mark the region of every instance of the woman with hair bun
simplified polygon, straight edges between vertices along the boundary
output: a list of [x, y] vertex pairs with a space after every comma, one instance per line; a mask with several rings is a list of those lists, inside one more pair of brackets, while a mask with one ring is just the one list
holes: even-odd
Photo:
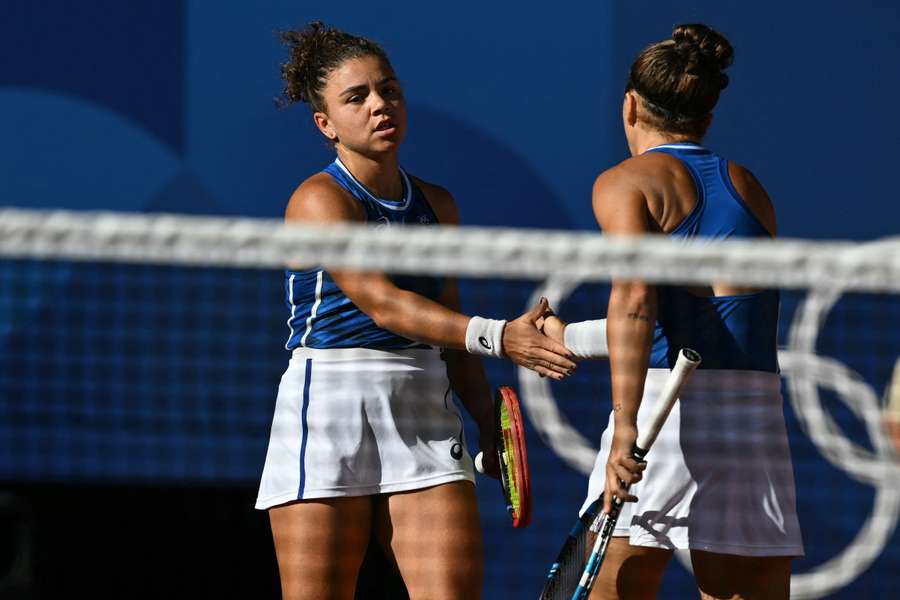
[[[690, 549], [695, 578], [702, 598], [789, 598], [791, 559], [804, 553], [796, 512], [793, 474], [784, 419], [776, 350], [779, 297], [777, 290], [744, 289], [721, 281], [698, 287], [652, 286], [640, 281], [613, 281], [606, 320], [567, 325], [550, 316], [543, 325], [545, 333], [563, 341], [579, 357], [599, 356], [608, 349], [612, 383], [612, 409], [590, 483], [584, 510], [603, 494], [605, 512], [614, 496], [626, 500], [591, 599], [639, 599], [656, 597], [664, 570], [675, 549]], [[594, 183], [592, 198], [595, 216], [604, 234], [628, 236], [655, 233], [684, 239], [770, 238], [776, 234], [775, 212], [765, 189], [747, 169], [714, 153], [701, 144], [721, 92], [729, 83], [725, 71], [733, 61], [733, 48], [721, 34], [702, 24], [675, 26], [671, 38], [649, 45], [634, 61], [626, 87], [622, 112], [625, 134], [632, 157], [601, 174]], [[696, 349], [704, 359], [669, 416], [645, 464], [636, 462], [630, 453], [638, 432], [681, 348]]]
[[[296, 266], [286, 270], [290, 361], [279, 388], [268, 451], [256, 506], [269, 511], [284, 599], [345, 599], [353, 597], [358, 572], [370, 539], [379, 543], [399, 568], [411, 598], [471, 600], [481, 595], [483, 559], [472, 462], [464, 442], [462, 419], [449, 395], [452, 387], [478, 425], [487, 471], [497, 477], [491, 395], [479, 356], [506, 357], [545, 376], [560, 379], [575, 367], [565, 346], [540, 334], [534, 323], [547, 308], [545, 301], [518, 319], [509, 322], [460, 314], [455, 280], [423, 276], [407, 277]], [[318, 130], [334, 145], [336, 160], [301, 183], [288, 202], [285, 218], [290, 223], [456, 224], [457, 208], [448, 190], [407, 174], [399, 165], [398, 152], [406, 132], [407, 118], [402, 88], [383, 49], [372, 41], [317, 23], [282, 34], [291, 56], [282, 67], [285, 103], [307, 102]]]

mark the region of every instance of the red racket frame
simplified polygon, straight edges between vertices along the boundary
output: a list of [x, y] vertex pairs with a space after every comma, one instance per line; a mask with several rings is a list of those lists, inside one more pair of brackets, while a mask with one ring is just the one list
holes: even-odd
[[[520, 406], [516, 392], [510, 386], [500, 386], [497, 390], [495, 396], [495, 416], [497, 432], [497, 443], [498, 463], [501, 473], [501, 486], [514, 527], [519, 528], [526, 527], [530, 522], [532, 507], [529, 472], [524, 427]], [[518, 516], [511, 504], [507, 478], [507, 474], [502, 455], [504, 449], [516, 455], [514, 475], [519, 484], [520, 510]], [[505, 405], [510, 418], [510, 428], [508, 437], [502, 429], [500, 414], [502, 405]]]

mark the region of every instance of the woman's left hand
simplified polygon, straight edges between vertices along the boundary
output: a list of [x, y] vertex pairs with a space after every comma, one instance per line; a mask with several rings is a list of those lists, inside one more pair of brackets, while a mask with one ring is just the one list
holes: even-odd
[[499, 466], [498, 462], [496, 441], [492, 431], [489, 435], [481, 434], [479, 444], [482, 455], [483, 474], [496, 479], [500, 478]]

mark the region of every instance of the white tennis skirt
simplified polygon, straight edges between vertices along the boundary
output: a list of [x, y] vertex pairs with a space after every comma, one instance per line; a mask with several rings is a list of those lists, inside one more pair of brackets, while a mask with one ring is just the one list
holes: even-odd
[[[751, 556], [802, 556], [803, 546], [797, 515], [793, 471], [784, 419], [780, 379], [776, 373], [699, 370], [693, 374], [647, 456], [647, 466], [642, 480], [630, 488], [639, 501], [623, 505], [614, 535], [629, 537], [632, 545], [674, 549], [695, 549], [718, 553]], [[589, 491], [582, 512], [603, 493], [605, 482], [605, 470], [614, 425], [612, 413], [589, 482]], [[649, 369], [643, 399], [638, 415], [638, 431], [649, 414], [670, 371], [664, 369]]]
[[368, 495], [418, 489], [458, 480], [474, 481], [473, 462], [464, 443], [462, 418], [452, 399], [445, 364], [437, 350], [313, 349], [295, 349], [279, 387], [270, 439], [256, 504], [258, 510], [301, 499]]

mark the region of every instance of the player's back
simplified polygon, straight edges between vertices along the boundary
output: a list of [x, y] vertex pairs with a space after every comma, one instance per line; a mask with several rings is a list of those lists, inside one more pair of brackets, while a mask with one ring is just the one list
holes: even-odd
[[[695, 348], [704, 358], [703, 369], [729, 369], [777, 372], [776, 342], [779, 300], [777, 290], [747, 291], [712, 285], [707, 288], [687, 288], [676, 286], [659, 286], [657, 323], [650, 367], [671, 367], [681, 347]], [[680, 184], [663, 181], [662, 186], [670, 195], [665, 205], [658, 208], [672, 223], [664, 229], [670, 236], [687, 239], [721, 240], [735, 238], [769, 238], [775, 223], [763, 223], [769, 220], [765, 203], [760, 210], [758, 201], [751, 207], [736, 188], [726, 159], [697, 144], [677, 143], [652, 148], [648, 152], [665, 154], [678, 160], [677, 168], [689, 175], [691, 186], [682, 185], [676, 199], [670, 190]], [[692, 187], [693, 195], [683, 191]]]

